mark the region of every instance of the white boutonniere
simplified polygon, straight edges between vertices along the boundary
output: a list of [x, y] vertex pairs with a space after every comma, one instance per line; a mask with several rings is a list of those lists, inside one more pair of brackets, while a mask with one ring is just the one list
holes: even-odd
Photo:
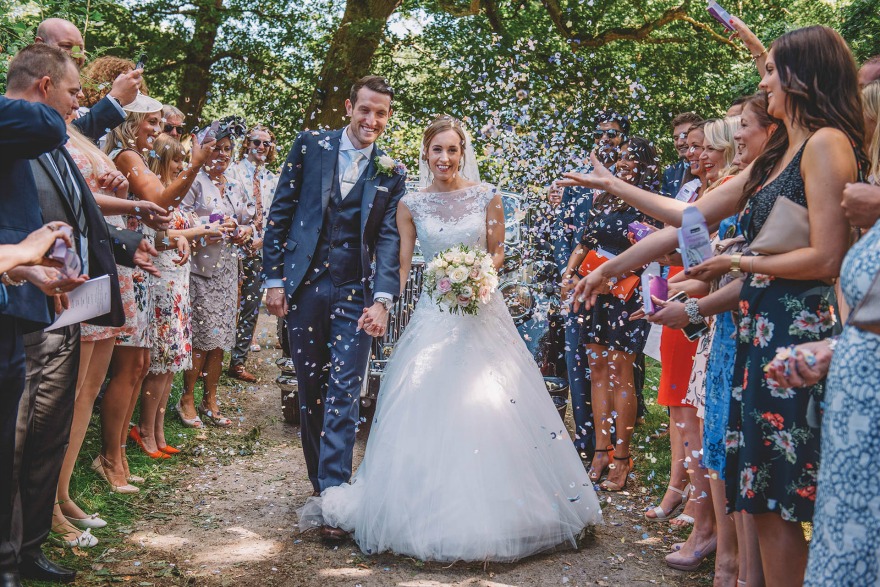
[[326, 150], [331, 150], [332, 148], [331, 143], [330, 145], [328, 138], [330, 137], [325, 137], [317, 143], [319, 146]]
[[374, 178], [381, 174], [390, 177], [395, 174], [400, 175], [406, 175], [407, 170], [404, 164], [386, 155], [374, 157], [374, 161], [376, 168], [376, 174]]

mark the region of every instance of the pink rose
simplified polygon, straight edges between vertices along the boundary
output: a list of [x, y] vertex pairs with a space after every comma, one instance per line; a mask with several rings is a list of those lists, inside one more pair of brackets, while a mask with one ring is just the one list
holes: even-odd
[[490, 298], [491, 290], [488, 286], [481, 286], [479, 292], [479, 298], [482, 303], [488, 303]]
[[465, 306], [469, 305], [471, 301], [471, 297], [469, 296], [460, 295], [458, 296], [457, 297], [457, 301], [460, 306]]
[[440, 279], [438, 283], [438, 290], [442, 293], [448, 293], [452, 288], [452, 283], [448, 276]]

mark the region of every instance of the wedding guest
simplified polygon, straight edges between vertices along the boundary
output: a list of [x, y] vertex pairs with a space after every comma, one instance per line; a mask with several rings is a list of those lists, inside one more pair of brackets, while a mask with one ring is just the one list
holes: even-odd
[[[688, 501], [688, 493], [691, 489], [690, 482], [697, 473], [697, 459], [689, 447], [699, 445], [700, 428], [695, 397], [688, 400], [687, 393], [698, 341], [689, 341], [682, 331], [664, 327], [661, 334], [660, 351], [662, 367], [657, 398], [657, 404], [668, 407], [670, 415], [670, 443], [672, 453], [670, 483], [659, 507], [669, 514], [659, 515], [656, 509], [645, 513], [648, 519], [665, 521], [684, 505], [685, 510], [670, 520], [673, 526], [691, 526], [697, 518], [706, 519], [711, 512], [711, 505], [707, 493], [700, 492], [695, 500]], [[706, 170], [701, 161], [705, 139], [703, 128], [709, 120], [692, 124], [687, 134], [689, 172], [694, 179], [684, 184], [675, 199], [689, 204], [699, 200], [707, 187]], [[684, 268], [676, 263], [669, 266], [669, 279], [682, 272]], [[711, 527], [703, 534], [706, 541], [711, 540], [713, 532]]]
[[254, 337], [262, 295], [262, 246], [268, 214], [278, 178], [267, 166], [273, 164], [277, 157], [277, 152], [274, 133], [264, 125], [256, 125], [249, 130], [241, 146], [238, 161], [227, 169], [226, 175], [240, 186], [246, 208], [253, 213], [254, 238], [246, 245], [241, 247], [240, 295], [235, 344], [232, 348], [228, 374], [232, 377], [252, 384], [258, 379], [245, 368], [248, 351], [259, 352], [261, 348]]
[[865, 144], [870, 165], [867, 175], [867, 183], [849, 183], [844, 190], [842, 204], [847, 218], [853, 226], [870, 227], [880, 218], [880, 80], [869, 83], [865, 86], [862, 92], [863, 114], [866, 126]]
[[179, 141], [183, 139], [185, 132], [184, 122], [185, 118], [183, 112], [173, 105], [164, 104], [162, 110], [162, 132]]
[[[110, 95], [113, 90], [113, 81], [120, 77], [128, 75], [135, 71], [135, 63], [127, 59], [113, 56], [105, 55], [88, 63], [81, 71], [83, 98], [80, 111], [82, 112], [83, 108], [90, 109]], [[149, 94], [149, 89], [143, 77], [139, 77], [136, 90], [144, 94]]]
[[[132, 269], [116, 264], [120, 287], [125, 324], [119, 327], [81, 324], [79, 364], [72, 420], [68, 443], [59, 477], [52, 526], [53, 531], [62, 535], [60, 539], [70, 546], [93, 547], [99, 542], [90, 533], [91, 529], [104, 527], [107, 523], [95, 514], [84, 512], [70, 495], [70, 482], [89, 424], [96, 398], [105, 379], [117, 336], [124, 333], [133, 334], [136, 302], [127, 283], [132, 279]], [[108, 224], [123, 230], [126, 225], [120, 211], [135, 214], [134, 203], [126, 199], [129, 182], [115, 167], [108, 157], [69, 123], [68, 128], [69, 140], [66, 147], [93, 194]], [[162, 212], [157, 205], [155, 211]]]
[[[712, 543], [717, 544], [716, 557], [716, 582], [720, 585], [734, 585], [738, 574], [738, 563], [736, 529], [733, 519], [725, 513], [726, 502], [723, 481], [713, 492], [710, 481], [714, 478], [699, 455], [704, 454], [699, 427], [696, 436], [685, 426], [682, 435], [684, 444], [679, 451], [689, 457], [688, 471], [691, 487], [694, 524], [691, 534], [679, 550], [668, 555], [665, 560], [669, 566], [681, 570], [695, 570], [712, 551]], [[731, 166], [736, 153], [735, 133], [739, 130], [740, 116], [708, 121], [703, 127], [703, 150], [699, 158], [708, 192], [738, 171]], [[706, 383], [710, 350], [714, 337], [711, 332], [698, 340], [695, 356], [691, 360], [693, 366], [685, 397], [685, 404], [696, 407], [696, 417], [702, 425], [704, 413], [718, 408], [706, 405]], [[660, 308], [648, 321], [664, 325], [664, 335], [690, 323], [683, 302], [657, 303]], [[668, 282], [672, 290], [686, 291], [692, 296], [709, 294], [709, 286], [702, 282], [684, 279], [684, 273], [679, 273]], [[722, 223], [724, 231], [735, 223], [729, 219]], [[680, 324], [669, 323], [670, 314], [679, 318]], [[662, 509], [654, 512], [658, 516], [664, 513]], [[683, 420], [687, 422], [690, 414], [686, 414]], [[648, 511], [646, 517], [652, 517]]]
[[[812, 397], [821, 400], [821, 388], [814, 386], [790, 389], [770, 381], [760, 367], [773, 359], [777, 347], [814, 340], [828, 334], [836, 321], [829, 302], [833, 288], [827, 282], [837, 277], [850, 233], [840, 203], [845, 185], [857, 179], [859, 164], [867, 162], [861, 149], [864, 131], [854, 58], [840, 35], [828, 27], [816, 26], [792, 31], [778, 38], [770, 49], [760, 87], [768, 93], [768, 113], [784, 122], [786, 133], [778, 140], [772, 140], [746, 173], [738, 175], [695, 204], [711, 225], [740, 209], [743, 232], [752, 248], [778, 198], [786, 198], [808, 208], [808, 226], [797, 230], [810, 244], [785, 252], [743, 258], [747, 277], [740, 294], [741, 315], [728, 432], [729, 439], [725, 476], [729, 508], [755, 514], [766, 581], [774, 585], [800, 584], [804, 578], [808, 546], [800, 523], [812, 519], [819, 460], [818, 434], [807, 415]], [[671, 227], [652, 234], [624, 254], [609, 261], [575, 286], [576, 304], [594, 298], [606, 277], [639, 265], [672, 248], [678, 237]], [[690, 270], [693, 277], [708, 281], [737, 268], [738, 257], [719, 255]], [[668, 219], [680, 222], [681, 214], [670, 206]], [[765, 233], [771, 244], [775, 233]], [[822, 104], [835, 104], [835, 108], [822, 108]]]
[[743, 106], [745, 102], [748, 98], [748, 96], [741, 96], [734, 99], [731, 104], [726, 113], [725, 118], [729, 118], [741, 116], [743, 110]]
[[691, 126], [702, 121], [700, 116], [692, 112], [683, 112], [674, 117], [671, 124], [675, 148], [679, 156], [679, 160], [664, 170], [661, 185], [661, 193], [670, 197], [676, 196], [683, 185], [694, 178], [689, 171], [690, 167], [687, 158], [688, 147], [687, 138], [688, 131]]
[[[231, 349], [235, 340], [235, 324], [237, 295], [238, 258], [235, 245], [247, 243], [252, 237], [251, 217], [241, 203], [240, 186], [224, 176], [232, 157], [233, 139], [243, 131], [237, 123], [226, 121], [217, 136], [213, 155], [207, 166], [199, 173], [183, 201], [182, 210], [221, 230], [223, 236], [208, 236], [197, 242], [191, 265], [190, 289], [192, 310], [193, 344], [192, 367], [184, 373], [184, 389], [180, 402], [181, 419], [194, 420], [197, 414], [205, 421], [215, 426], [230, 427], [233, 421], [222, 414], [217, 397], [217, 387], [222, 367], [224, 351]], [[195, 385], [200, 377], [205, 385], [201, 403], [196, 408], [194, 396]]]
[[[90, 109], [75, 120], [74, 125], [86, 136], [96, 141], [106, 134], [107, 130], [115, 127], [122, 123], [125, 118], [125, 111], [121, 108], [135, 100], [142, 80], [142, 70], [133, 70], [108, 81], [111, 87], [103, 99], [89, 104]], [[39, 24], [36, 32], [35, 43], [41, 43], [58, 48], [70, 55], [81, 69], [85, 62], [86, 50], [82, 34], [74, 24], [61, 18], [48, 18]]]
[[[118, 338], [111, 363], [113, 374], [102, 401], [101, 417], [102, 425], [102, 450], [92, 467], [106, 478], [111, 487], [127, 487], [127, 491], [133, 491], [124, 449], [129, 432], [128, 425], [138, 398], [142, 382], [148, 371], [150, 361], [151, 337], [151, 325], [154, 315], [152, 293], [147, 283], [147, 276], [133, 277], [134, 294], [138, 304], [137, 325], [135, 336]], [[114, 129], [108, 138], [105, 151], [130, 181], [130, 197], [140, 201], [152, 202], [167, 210], [179, 204], [210, 154], [212, 144], [208, 142], [202, 147], [195, 140], [193, 144], [191, 169], [181, 174], [168, 187], [150, 170], [147, 160], [159, 131], [162, 104], [141, 94], [132, 105], [127, 106], [131, 111], [122, 125]], [[162, 451], [144, 451], [153, 458], [168, 458]]]
[[[638, 286], [627, 292], [619, 292], [620, 297], [608, 295], [582, 320], [580, 344], [585, 345], [590, 373], [596, 447], [589, 474], [592, 482], [598, 482], [608, 469], [608, 478], [599, 486], [606, 491], [620, 491], [624, 489], [633, 466], [630, 456], [630, 442], [635, 425], [637, 406], [633, 376], [636, 355], [642, 352], [648, 334], [644, 321], [629, 322], [625, 317], [641, 307], [641, 296]], [[580, 243], [572, 253], [564, 277], [562, 296], [566, 297], [571, 288], [574, 276], [588, 254], [602, 249], [616, 255], [632, 246], [627, 238], [628, 224], [646, 219], [641, 213], [610, 194], [602, 194], [593, 197], [593, 206], [586, 223]], [[623, 181], [654, 191], [659, 189], [655, 149], [645, 138], [633, 137], [621, 147], [616, 172]], [[611, 441], [612, 427], [616, 436], [616, 446]], [[594, 165], [598, 164], [598, 157], [593, 155]]]
[[[780, 389], [799, 389], [818, 384], [827, 376], [821, 421], [821, 449], [823, 455], [835, 455], [824, 459], [818, 476], [812, 538], [809, 547], [809, 558], [804, 585], [810, 587], [833, 585], [875, 585], [880, 574], [876, 554], [880, 545], [880, 516], [872, 505], [878, 499], [874, 473], [880, 463], [876, 422], [880, 416], [880, 403], [877, 398], [877, 386], [880, 379], [880, 322], [858, 319], [868, 313], [876, 315], [880, 301], [878, 287], [880, 277], [880, 225], [857, 222], [855, 226], [869, 230], [849, 251], [841, 266], [841, 286], [847, 305], [855, 309], [840, 336], [785, 349], [770, 364], [768, 372]], [[847, 491], [839, 491], [841, 478], [848, 478]]]
[[[190, 274], [188, 233], [196, 223], [191, 215], [183, 212], [177, 204], [173, 209], [170, 230], [156, 239], [160, 254], [155, 263], [162, 273], [154, 282], [155, 313], [151, 322], [151, 334], [152, 344], [149, 370], [141, 388], [141, 404], [139, 422], [131, 431], [148, 453], [154, 454], [158, 451], [170, 455], [178, 454], [181, 450], [167, 443], [164, 431], [164, 419], [175, 373], [189, 369], [192, 364], [192, 332], [189, 284]], [[147, 160], [150, 169], [167, 189], [185, 169], [185, 152], [180, 142], [169, 134], [162, 133], [153, 142], [154, 155]]]
[[858, 72], [858, 78], [859, 88], [862, 89], [870, 83], [875, 81], [880, 80], [880, 55], [875, 55], [864, 62]]

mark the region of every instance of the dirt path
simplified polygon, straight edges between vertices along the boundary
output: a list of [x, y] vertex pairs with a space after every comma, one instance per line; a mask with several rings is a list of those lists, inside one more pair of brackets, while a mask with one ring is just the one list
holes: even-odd
[[[156, 511], [148, 513], [133, 527], [128, 539], [132, 552], [126, 552], [126, 559], [106, 565], [114, 576], [130, 576], [130, 584], [155, 585], [342, 587], [400, 586], [405, 587], [476, 586], [493, 587], [561, 585], [575, 586], [592, 585], [676, 585], [687, 586], [708, 585], [710, 565], [705, 563], [700, 574], [685, 574], [667, 568], [662, 559], [675, 539], [664, 525], [645, 526], [641, 515], [649, 498], [637, 486], [625, 495], [602, 494], [605, 523], [587, 539], [580, 550], [546, 554], [512, 564], [458, 564], [451, 565], [427, 564], [400, 556], [363, 556], [352, 541], [336, 548], [325, 547], [313, 533], [296, 536], [292, 530], [294, 512], [311, 493], [296, 428], [285, 424], [280, 416], [280, 393], [275, 383], [277, 350], [262, 350], [250, 363], [261, 380], [258, 385], [224, 387], [220, 393], [229, 416], [239, 409], [239, 427], [228, 432], [210, 428], [197, 446], [186, 447], [192, 456], [167, 481], [172, 488], [156, 502]], [[365, 439], [361, 438], [355, 451], [355, 465], [362, 457]], [[266, 332], [269, 320], [262, 316], [258, 332]]]

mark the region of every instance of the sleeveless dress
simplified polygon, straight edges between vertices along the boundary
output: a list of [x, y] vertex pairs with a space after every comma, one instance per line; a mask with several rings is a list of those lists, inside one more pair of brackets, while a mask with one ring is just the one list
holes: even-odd
[[[817, 402], [823, 397], [823, 384], [802, 388], [783, 388], [767, 377], [763, 367], [774, 358], [778, 348], [822, 339], [830, 335], [836, 321], [835, 314], [830, 304], [833, 288], [820, 280], [793, 280], [758, 274], [747, 275], [740, 296], [740, 319], [726, 440], [727, 452], [725, 475], [728, 509], [754, 514], [779, 513], [784, 520], [802, 522], [812, 520], [819, 463], [819, 430], [810, 426], [807, 415], [811, 397]], [[777, 198], [787, 198], [800, 205], [807, 206], [804, 184], [800, 168], [805, 144], [781, 174], [754, 194], [741, 216], [740, 221], [746, 241], [751, 243], [759, 233]]]
[[[601, 523], [599, 503], [579, 457], [547, 391], [537, 365], [516, 330], [500, 293], [496, 291], [475, 317], [441, 311], [429, 295], [421, 296], [410, 322], [387, 365], [364, 458], [351, 483], [329, 488], [298, 511], [301, 530], [324, 523], [350, 531], [363, 552], [370, 554], [390, 551], [424, 560], [512, 561], [566, 543], [572, 546], [586, 525]], [[412, 211], [422, 251], [427, 259], [459, 243], [486, 249], [486, 208], [496, 193], [493, 186], [484, 184], [449, 193], [410, 192], [400, 202]]]
[[[592, 344], [631, 354], [637, 354], [642, 352], [646, 343], [649, 325], [646, 320], [629, 321], [628, 316], [642, 308], [641, 288], [637, 287], [630, 299], [625, 301], [611, 294], [602, 294], [598, 296], [597, 302], [585, 316], [580, 332], [580, 341], [582, 345]], [[644, 222], [646, 216], [633, 207], [625, 207], [621, 209], [608, 208], [604, 209], [593, 208], [579, 244], [589, 250], [601, 249], [617, 256], [633, 246], [627, 237], [628, 225], [633, 222]]]
[[[120, 283], [120, 288], [122, 295], [122, 304], [125, 317], [125, 324], [121, 327], [97, 326], [85, 323], [81, 323], [81, 342], [93, 342], [121, 336], [132, 336], [135, 331], [134, 322], [137, 308], [132, 281], [132, 268], [117, 265], [117, 273]], [[117, 197], [111, 192], [103, 191], [98, 182], [98, 178], [109, 171], [114, 171], [115, 167], [108, 165], [96, 169], [90, 159], [69, 142], [66, 146], [77, 167], [86, 181], [93, 194]], [[124, 217], [120, 215], [105, 216], [106, 223], [123, 230], [126, 226]]]
[[[124, 280], [120, 282], [123, 299], [133, 297], [135, 301], [135, 312], [130, 322], [126, 315], [125, 330], [116, 337], [116, 345], [150, 349], [152, 345], [152, 330], [151, 326], [155, 312], [155, 302], [153, 294], [154, 277], [138, 268], [130, 269], [131, 281]], [[156, 232], [145, 225], [134, 215], [125, 216], [126, 227], [130, 230], [141, 232], [151, 243]], [[126, 150], [136, 153], [143, 158], [141, 154], [133, 149], [116, 149], [109, 154], [111, 160], [115, 161], [119, 154]], [[128, 200], [140, 200], [135, 194], [129, 193]], [[148, 167], [145, 160], [144, 165]]]
[[[192, 335], [190, 293], [190, 264], [177, 265], [174, 261], [178, 256], [176, 248], [160, 252], [154, 263], [161, 273], [160, 277], [155, 279], [154, 297], [155, 305], [155, 316], [151, 324], [152, 345], [149, 371], [154, 374], [183, 371], [190, 368], [192, 364]], [[191, 215], [176, 208], [173, 214], [171, 228], [175, 230], [185, 230], [193, 227], [194, 223]]]
[[[821, 444], [822, 453], [829, 456], [823, 463], [819, 475], [816, 506], [805, 585], [809, 587], [879, 585], [880, 579], [880, 492], [877, 482], [877, 472], [880, 467], [880, 352], [880, 335], [846, 325], [837, 344], [827, 381]], [[841, 269], [841, 288], [847, 303], [854, 309], [866, 294], [880, 269], [880, 221], [848, 252]]]

